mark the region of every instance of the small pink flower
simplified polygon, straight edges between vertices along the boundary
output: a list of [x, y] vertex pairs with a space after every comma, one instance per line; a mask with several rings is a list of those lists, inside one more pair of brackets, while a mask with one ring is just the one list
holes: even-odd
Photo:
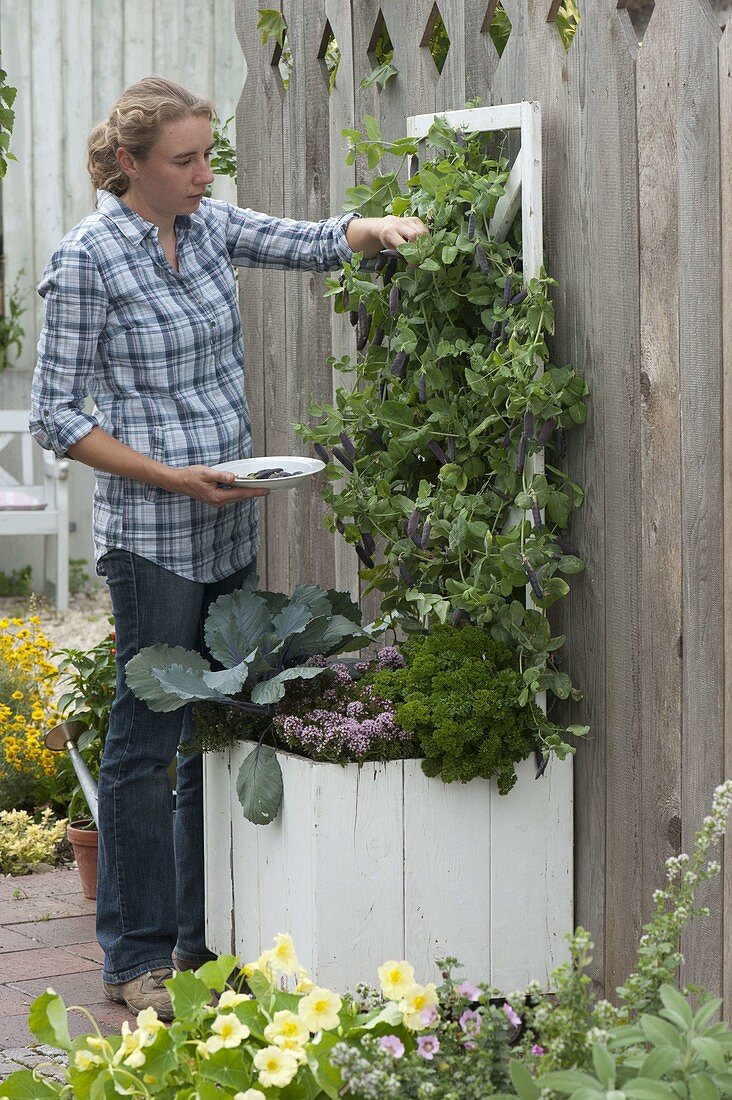
[[546, 1053], [546, 1049], [538, 1044], [534, 1044], [531, 1048], [531, 1053], [535, 1055], [540, 1056]]
[[465, 981], [457, 987], [457, 992], [462, 996], [472, 1002], [478, 1001], [480, 996], [480, 991], [474, 984], [469, 981]]
[[391, 1053], [395, 1059], [401, 1058], [405, 1051], [404, 1043], [395, 1035], [391, 1034], [383, 1037], [379, 1040], [379, 1046], [381, 1050]]
[[426, 1060], [432, 1060], [435, 1054], [439, 1052], [440, 1046], [437, 1036], [434, 1035], [418, 1036], [417, 1042], [418, 1054]]
[[474, 1010], [466, 1009], [459, 1019], [459, 1024], [464, 1033], [474, 1036], [480, 1033], [482, 1022], [482, 1018], [480, 1013]]
[[522, 1022], [520, 1017], [510, 1005], [505, 1001], [502, 1008], [510, 1024], [516, 1027], [520, 1026]]
[[425, 1026], [430, 1026], [435, 1023], [438, 1017], [438, 1011], [436, 1005], [430, 1004], [423, 1009], [420, 1014], [420, 1022]]

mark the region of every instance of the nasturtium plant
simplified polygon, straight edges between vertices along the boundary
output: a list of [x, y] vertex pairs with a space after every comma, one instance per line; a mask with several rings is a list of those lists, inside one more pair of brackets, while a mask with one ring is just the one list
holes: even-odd
[[[327, 286], [337, 313], [349, 312], [357, 334], [357, 357], [330, 358], [335, 368], [349, 375], [349, 385], [338, 388], [334, 402], [313, 402], [311, 423], [296, 426], [300, 434], [328, 462], [323, 496], [332, 511], [328, 523], [356, 548], [368, 590], [380, 590], [382, 615], [395, 612], [403, 629], [419, 630], [435, 621], [470, 621], [513, 649], [525, 685], [520, 704], [530, 708], [541, 747], [564, 754], [571, 749], [562, 730], [549, 720], [535, 697], [544, 690], [561, 699], [581, 697], [554, 657], [565, 638], [553, 635], [545, 611], [570, 591], [565, 577], [584, 567], [565, 537], [571, 514], [584, 496], [564, 470], [566, 430], [585, 421], [587, 385], [571, 366], [551, 363], [546, 340], [554, 327], [549, 278], [545, 274], [524, 283], [519, 225], [500, 243], [489, 232], [490, 219], [505, 188], [509, 166], [492, 136], [458, 132], [436, 116], [423, 150], [413, 138], [385, 141], [374, 118], [365, 119], [366, 133], [349, 129], [349, 159], [363, 155], [373, 170], [386, 155], [398, 158], [396, 167], [349, 191], [347, 207], [368, 215], [418, 215], [431, 233], [383, 253], [369, 266], [357, 254]], [[399, 174], [407, 158], [412, 173], [405, 188]], [[573, 726], [569, 733], [585, 733], [586, 727]], [[544, 470], [535, 456], [545, 453]]]

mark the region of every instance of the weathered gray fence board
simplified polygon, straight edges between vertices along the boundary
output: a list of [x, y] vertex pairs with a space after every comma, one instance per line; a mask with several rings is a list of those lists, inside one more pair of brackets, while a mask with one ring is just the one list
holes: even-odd
[[[723, 491], [720, 452], [722, 434], [721, 375], [721, 320], [718, 282], [720, 270], [719, 137], [717, 50], [719, 30], [708, 9], [696, 0], [678, 0], [679, 52], [678, 136], [679, 148], [679, 333], [682, 454], [683, 602], [684, 625], [683, 668], [682, 845], [687, 851], [707, 809], [711, 791], [722, 778], [723, 668]], [[719, 890], [709, 892], [713, 918], [693, 923], [681, 947], [687, 958], [686, 977], [715, 993], [720, 990], [721, 924]]]
[[[679, 260], [677, 175], [679, 154], [676, 122], [677, 82], [677, 39], [672, 2], [658, 2], [637, 61], [640, 226], [644, 245], [640, 253], [640, 292], [641, 344], [640, 371], [642, 495], [642, 553], [640, 605], [642, 663], [643, 911], [646, 920], [653, 910], [652, 890], [663, 886], [665, 859], [678, 852], [681, 839], [682, 697], [682, 571], [681, 412], [679, 400], [678, 270]], [[665, 87], [668, 94], [659, 98], [657, 88]]]
[[[725, 628], [724, 650], [725, 666], [725, 719], [724, 723], [725, 777], [732, 775], [732, 632], [729, 628], [732, 618], [732, 310], [728, 307], [732, 299], [732, 31], [727, 26], [719, 46], [720, 150], [721, 177], [720, 182], [721, 216], [722, 301], [726, 307], [722, 311], [723, 330], [723, 471], [724, 493], [724, 606]], [[729, 1007], [732, 1003], [732, 888], [732, 860], [725, 858], [722, 903], [723, 925], [723, 994], [729, 1020]], [[730, 853], [732, 842], [732, 826], [725, 837], [725, 852]]]

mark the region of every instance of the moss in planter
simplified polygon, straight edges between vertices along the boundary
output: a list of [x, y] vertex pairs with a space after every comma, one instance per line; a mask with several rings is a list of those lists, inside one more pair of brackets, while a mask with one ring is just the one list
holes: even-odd
[[456, 628], [448, 625], [437, 625], [426, 635], [412, 637], [402, 645], [407, 665], [401, 669], [380, 671], [370, 679], [376, 694], [394, 703], [396, 722], [419, 738], [425, 758], [422, 768], [429, 777], [439, 775], [446, 782], [496, 777], [500, 794], [508, 793], [517, 780], [514, 763], [526, 758], [535, 747], [535, 732], [528, 707], [520, 707], [518, 700], [524, 686], [513, 652], [506, 646], [497, 642], [485, 631], [475, 627]]
[[271, 722], [269, 718], [260, 718], [243, 712], [235, 708], [208, 701], [194, 703], [193, 710], [193, 728], [191, 738], [181, 746], [181, 752], [185, 754], [210, 751], [221, 751], [242, 740], [257, 740]]

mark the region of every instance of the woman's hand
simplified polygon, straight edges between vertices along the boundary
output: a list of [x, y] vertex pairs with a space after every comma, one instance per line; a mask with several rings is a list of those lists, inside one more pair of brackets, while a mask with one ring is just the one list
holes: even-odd
[[[236, 474], [232, 472], [216, 470], [200, 465], [193, 465], [188, 467], [178, 468], [170, 468], [171, 475], [165, 486], [169, 491], [183, 494], [217, 508], [242, 500], [269, 495], [269, 489], [263, 486], [242, 486], [234, 484]], [[227, 487], [221, 488], [223, 482]]]
[[346, 227], [346, 239], [353, 252], [361, 252], [366, 260], [375, 257], [382, 248], [394, 248], [408, 241], [415, 241], [420, 235], [429, 234], [429, 229], [419, 217], [397, 217], [392, 214], [379, 218], [353, 218]]

